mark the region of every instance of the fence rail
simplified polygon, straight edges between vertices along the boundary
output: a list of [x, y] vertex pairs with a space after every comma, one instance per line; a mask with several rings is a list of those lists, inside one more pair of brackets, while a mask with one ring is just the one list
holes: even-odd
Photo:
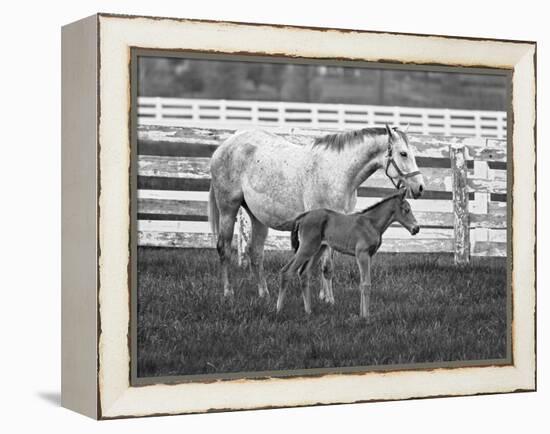
[[[426, 190], [422, 198], [409, 201], [422, 229], [416, 237], [412, 237], [402, 227], [389, 227], [380, 250], [394, 252], [454, 252], [457, 262], [467, 262], [470, 256], [505, 256], [507, 235], [506, 170], [506, 141], [487, 139], [409, 135], [410, 144], [416, 149], [417, 161], [425, 178]], [[144, 246], [175, 247], [215, 247], [207, 220], [207, 204], [210, 181], [209, 159], [216, 147], [232, 134], [234, 130], [143, 125], [138, 128], [138, 244]], [[395, 190], [382, 171], [378, 171], [358, 189], [358, 210], [367, 206]], [[297, 128], [279, 128], [276, 132], [299, 144], [306, 144], [327, 131]], [[267, 249], [290, 249], [288, 233], [271, 230], [266, 245]], [[235, 243], [241, 246], [247, 235], [246, 228], [237, 232]]]
[[139, 123], [143, 125], [149, 124], [173, 126], [196, 126], [226, 128], [240, 128], [244, 126], [279, 127], [308, 127], [322, 129], [332, 129], [357, 128], [367, 126], [382, 126], [387, 123], [393, 125], [409, 126], [409, 132], [427, 135], [461, 136], [506, 139], [506, 113], [498, 111], [479, 111], [361, 105], [300, 103], [286, 102], [252, 101], [239, 101], [150, 97], [140, 97], [138, 101], [138, 113]]

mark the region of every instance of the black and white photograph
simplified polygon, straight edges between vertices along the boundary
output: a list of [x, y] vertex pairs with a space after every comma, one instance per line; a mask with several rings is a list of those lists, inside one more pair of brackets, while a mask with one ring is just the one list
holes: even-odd
[[511, 72], [506, 70], [313, 61], [162, 52], [140, 49], [132, 56], [133, 166], [134, 184], [132, 212], [135, 253], [133, 299], [133, 378], [136, 384], [199, 378], [248, 378], [381, 370], [500, 365], [511, 364], [510, 203], [508, 176], [510, 145]]
[[84, 0], [62, 4], [24, 0], [5, 4], [2, 31], [2, 247], [2, 338], [3, 410], [0, 432], [124, 433], [256, 434], [366, 432], [389, 434], [516, 434], [547, 433], [550, 378], [544, 371], [550, 364], [549, 267], [544, 265], [550, 240], [548, 199], [550, 147], [549, 25], [543, 2], [415, 1], [260, 2], [249, 0], [182, 2], [163, 0]]

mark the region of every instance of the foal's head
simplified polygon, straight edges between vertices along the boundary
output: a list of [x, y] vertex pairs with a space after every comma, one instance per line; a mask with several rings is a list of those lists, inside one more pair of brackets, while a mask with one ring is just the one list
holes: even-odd
[[406, 189], [403, 189], [396, 197], [394, 208], [394, 220], [398, 222], [406, 228], [411, 234], [411, 235], [415, 235], [419, 232], [420, 228], [412, 212], [411, 207], [409, 203], [405, 198], [406, 193]]

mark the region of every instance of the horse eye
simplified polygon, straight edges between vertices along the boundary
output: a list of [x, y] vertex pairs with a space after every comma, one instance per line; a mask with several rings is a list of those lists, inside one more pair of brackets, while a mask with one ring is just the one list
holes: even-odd
[[401, 154], [400, 155], [403, 157], [407, 157], [407, 152], [403, 151], [399, 153]]
[[410, 211], [409, 208], [403, 208], [403, 213], [406, 214]]

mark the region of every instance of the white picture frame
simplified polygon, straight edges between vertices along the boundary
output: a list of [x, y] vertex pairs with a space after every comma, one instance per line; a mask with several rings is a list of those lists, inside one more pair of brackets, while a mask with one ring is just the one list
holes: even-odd
[[[62, 339], [62, 405], [83, 414], [98, 419], [357, 402], [528, 391], [536, 390], [535, 310], [536, 304], [535, 261], [536, 227], [535, 199], [536, 125], [536, 43], [527, 41], [512, 41], [327, 29], [99, 14], [63, 27], [63, 111], [62, 140], [63, 144]], [[160, 50], [341, 60], [506, 69], [512, 71], [512, 174], [512, 198], [512, 364], [498, 366], [468, 366], [457, 368], [421, 369], [385, 372], [375, 371], [282, 378], [182, 382], [173, 384], [132, 385], [130, 373], [130, 295], [131, 155], [130, 106], [131, 49], [136, 47]]]

